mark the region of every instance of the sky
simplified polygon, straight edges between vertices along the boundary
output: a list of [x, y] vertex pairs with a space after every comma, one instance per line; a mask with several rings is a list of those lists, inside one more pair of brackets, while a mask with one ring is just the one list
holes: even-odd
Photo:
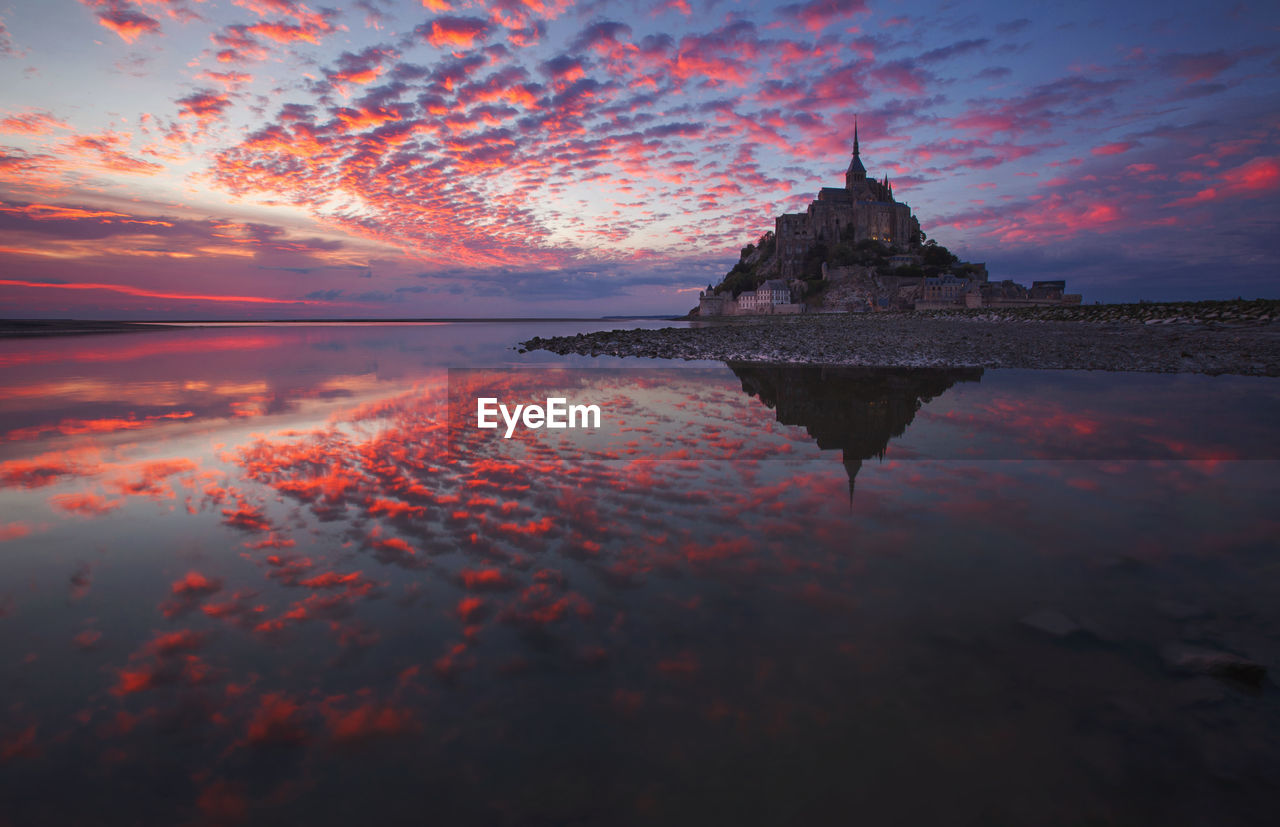
[[684, 313], [783, 212], [802, 211], [821, 186], [841, 186], [856, 119], [868, 175], [888, 178], [929, 235], [967, 260], [986, 262], [993, 279], [1062, 278], [1087, 301], [1280, 297], [1280, 5], [1261, 2], [894, 2], [890, 0], [574, 2], [570, 0], [362, 0], [333, 6], [278, 0], [0, 0], [0, 317], [163, 319], [577, 316]]

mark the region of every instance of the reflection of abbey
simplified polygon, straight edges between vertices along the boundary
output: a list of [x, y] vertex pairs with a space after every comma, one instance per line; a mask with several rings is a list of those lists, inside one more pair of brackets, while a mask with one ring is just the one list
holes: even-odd
[[845, 188], [823, 187], [805, 213], [784, 214], [777, 217], [775, 231], [778, 261], [783, 278], [799, 278], [807, 252], [817, 243], [832, 246], [842, 243], [852, 244], [865, 240], [881, 241], [892, 248], [905, 249], [918, 242], [920, 227], [907, 204], [896, 202], [886, 174], [883, 183], [867, 179], [866, 170], [861, 160], [857, 132], [855, 124], [853, 152], [845, 177]]
[[821, 450], [841, 449], [852, 497], [855, 479], [863, 461], [876, 457], [883, 459], [891, 440], [902, 436], [921, 408], [959, 382], [980, 382], [985, 370], [981, 368], [873, 368], [732, 363], [728, 364], [742, 384], [743, 391], [760, 399], [774, 414], [779, 424], [803, 426]]
[[1065, 295], [1065, 281], [1033, 282], [1031, 289], [1010, 280], [991, 282], [984, 264], [963, 262], [932, 240], [926, 241], [909, 205], [896, 200], [887, 175], [880, 181], [869, 179], [861, 158], [856, 122], [852, 155], [842, 187], [823, 187], [805, 212], [777, 215], [774, 230], [743, 248], [740, 260], [718, 286], [702, 292], [693, 316], [712, 316], [941, 309], [998, 306], [1079, 304], [1079, 295]]

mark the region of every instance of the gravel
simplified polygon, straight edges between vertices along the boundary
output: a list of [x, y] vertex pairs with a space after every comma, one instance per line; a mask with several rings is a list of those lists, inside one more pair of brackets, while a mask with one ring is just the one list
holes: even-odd
[[535, 337], [521, 344], [521, 350], [547, 350], [555, 353], [667, 359], [901, 367], [964, 367], [1061, 369], [1280, 376], [1280, 326], [1268, 319], [1230, 318], [1196, 322], [1185, 318], [1152, 324], [1149, 319], [1055, 321], [1019, 309], [1011, 313], [997, 311], [947, 312], [936, 314], [865, 314], [729, 319], [661, 329], [616, 330], [549, 338]]

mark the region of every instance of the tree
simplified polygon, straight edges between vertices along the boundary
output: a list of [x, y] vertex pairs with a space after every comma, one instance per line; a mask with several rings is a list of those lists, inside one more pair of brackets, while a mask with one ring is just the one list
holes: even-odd
[[804, 257], [801, 268], [802, 277], [806, 279], [822, 279], [822, 265], [828, 258], [828, 247], [820, 241], [809, 247]]
[[932, 239], [925, 243], [922, 252], [923, 265], [937, 267], [947, 267], [959, 261], [958, 257], [952, 254], [946, 247], [939, 245]]
[[858, 256], [853, 247], [846, 243], [842, 242], [832, 247], [827, 261], [830, 266], [846, 266], [858, 263]]

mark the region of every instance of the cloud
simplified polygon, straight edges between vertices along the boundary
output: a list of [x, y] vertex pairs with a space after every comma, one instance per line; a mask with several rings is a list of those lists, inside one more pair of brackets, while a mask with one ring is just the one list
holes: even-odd
[[125, 285], [85, 282], [57, 283], [46, 283], [7, 279], [0, 279], [0, 286], [24, 287], [29, 288], [67, 290], [101, 290], [135, 297], [172, 299], [184, 301], [247, 304], [261, 304], [304, 305], [317, 303], [309, 300], [283, 299], [256, 296], [224, 295], [174, 292], [153, 290]]
[[101, 10], [96, 14], [99, 24], [113, 31], [127, 43], [132, 44], [142, 35], [159, 33], [161, 29], [159, 21], [139, 11], [126, 0], [79, 0], [83, 5]]
[[35, 136], [49, 134], [56, 130], [72, 130], [71, 126], [64, 121], [55, 117], [47, 111], [33, 110], [22, 113], [10, 115], [0, 120], [0, 132]]
[[123, 132], [105, 131], [97, 134], [76, 134], [65, 139], [57, 147], [63, 157], [79, 159], [91, 168], [99, 171], [129, 175], [153, 175], [163, 170], [162, 165], [131, 155], [127, 150], [131, 149], [132, 134]]
[[1121, 141], [1104, 144], [1094, 147], [1090, 150], [1093, 155], [1114, 155], [1126, 152], [1138, 146], [1137, 142], [1127, 141]]
[[984, 37], [980, 39], [969, 39], [955, 42], [946, 46], [930, 50], [920, 55], [919, 60], [925, 63], [935, 63], [944, 61], [959, 55], [963, 55], [972, 52], [984, 50], [990, 41]]
[[223, 72], [210, 70], [206, 70], [196, 75], [196, 80], [202, 80], [222, 85], [228, 91], [234, 91], [253, 81], [253, 76], [247, 73], [235, 71], [227, 71]]
[[415, 28], [415, 34], [433, 46], [440, 48], [469, 48], [479, 41], [485, 40], [493, 30], [492, 24], [482, 18], [455, 16], [445, 16], [436, 18], [427, 24], [421, 24]]
[[1237, 167], [1228, 170], [1219, 175], [1215, 184], [1199, 190], [1193, 195], [1169, 202], [1169, 208], [1182, 208], [1198, 206], [1221, 200], [1264, 195], [1280, 189], [1280, 157], [1263, 157], [1253, 159]]
[[1130, 79], [1120, 78], [1097, 79], [1081, 76], [1067, 76], [1032, 88], [1023, 94], [1005, 99], [972, 101], [968, 110], [948, 120], [954, 128], [985, 133], [994, 132], [1006, 132], [1016, 135], [1032, 132], [1048, 131], [1066, 119], [1077, 118], [1113, 107], [1112, 96], [1134, 82]]
[[778, 9], [779, 16], [793, 21], [810, 31], [819, 31], [838, 21], [842, 21], [856, 14], [867, 12], [866, 0], [812, 0], [806, 3], [784, 5]]
[[371, 46], [358, 53], [346, 52], [339, 55], [334, 68], [326, 71], [326, 77], [333, 86], [344, 94], [350, 85], [366, 85], [375, 81], [384, 73], [387, 64], [394, 61], [398, 55], [394, 52], [378, 46]]
[[208, 89], [201, 89], [177, 100], [180, 116], [195, 118], [202, 128], [214, 121], [221, 119], [225, 110], [231, 106], [231, 100], [227, 94]]
[[25, 50], [20, 50], [15, 44], [7, 28], [3, 18], [0, 16], [0, 56], [8, 57], [25, 56]]
[[1157, 66], [1160, 72], [1174, 75], [1189, 83], [1209, 81], [1236, 65], [1239, 57], [1227, 54], [1223, 49], [1212, 52], [1190, 53], [1171, 53], [1160, 56], [1157, 60]]
[[997, 24], [996, 29], [997, 33], [1004, 36], [1008, 36], [1020, 33], [1030, 26], [1031, 22], [1028, 18], [1019, 18], [1014, 20]]
[[[988, 232], [1002, 206], [1039, 228], [1027, 203], [1067, 163], [1087, 161], [1162, 165], [1145, 154], [1170, 138], [1147, 135], [1177, 105], [1181, 127], [1217, 107], [1224, 88], [1256, 90], [1259, 82], [1240, 67], [1273, 59], [1249, 38], [1234, 44], [1174, 38], [1079, 60], [1039, 51], [1034, 72], [1026, 48], [1036, 25], [1071, 43], [1068, 10], [1035, 21], [994, 16], [886, 17], [863, 2], [794, 2], [745, 13], [721, 4], [657, 3], [636, 17], [609, 19], [607, 4], [511, 0], [482, 4], [434, 0], [416, 11], [370, 0], [341, 12], [293, 0], [239, 0], [216, 23], [192, 15], [213, 13], [207, 4], [84, 0], [93, 13], [134, 10], [212, 42], [170, 86], [171, 112], [94, 123], [31, 100], [0, 117], [15, 146], [0, 149], [0, 178], [30, 203], [121, 213], [90, 218], [32, 211], [4, 242], [6, 260], [19, 259], [24, 272], [7, 274], [15, 283], [132, 284], [149, 295], [115, 294], [120, 301], [184, 302], [150, 295], [231, 295], [420, 310], [430, 296], [508, 299], [520, 289], [542, 301], [635, 301], [648, 267], [654, 302], [715, 278], [746, 239], [757, 237], [780, 211], [801, 208], [819, 187], [839, 181], [857, 111], [876, 176], [889, 172], [927, 222], [937, 215], [966, 216], [956, 234]], [[325, 249], [296, 238], [252, 238], [179, 220], [156, 226], [121, 203], [140, 191], [128, 177], [147, 178], [148, 192], [195, 184], [217, 197], [285, 211], [343, 249]], [[250, 268], [267, 268], [281, 278], [272, 290], [177, 287], [145, 268], [123, 275], [149, 258], [201, 280], [239, 255]], [[1120, 196], [1125, 216], [1148, 214], [1147, 200], [1221, 209], [1226, 183], [1206, 161], [1195, 183]], [[1101, 233], [1111, 226], [1056, 186], [1068, 228]], [[111, 277], [56, 274], [57, 259], [119, 267]], [[354, 290], [341, 274], [367, 271], [375, 255], [381, 280]], [[440, 274], [426, 294], [400, 290], [419, 271]], [[1221, 163], [1228, 167], [1276, 152], [1263, 144]], [[68, 294], [75, 288], [10, 287], [21, 296]], [[251, 118], [248, 132], [214, 126]], [[91, 255], [92, 237], [114, 242]]]

